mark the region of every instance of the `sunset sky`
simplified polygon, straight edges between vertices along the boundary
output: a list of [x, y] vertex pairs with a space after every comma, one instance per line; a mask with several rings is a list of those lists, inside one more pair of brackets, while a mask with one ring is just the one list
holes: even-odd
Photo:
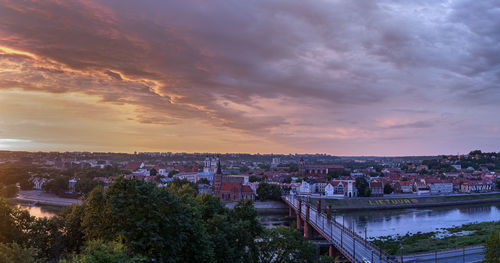
[[296, 153], [328, 153], [338, 155], [411, 155], [463, 153], [476, 149], [500, 151], [500, 4], [499, 0], [399, 1], [270, 0], [262, 1], [235, 0], [129, 1], [121, 0], [99, 1], [10, 1], [0, 0], [0, 150], [117, 151]]

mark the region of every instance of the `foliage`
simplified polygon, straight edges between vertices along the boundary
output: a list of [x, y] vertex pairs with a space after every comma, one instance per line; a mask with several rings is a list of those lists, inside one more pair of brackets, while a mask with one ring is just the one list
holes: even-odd
[[174, 175], [179, 173], [179, 171], [175, 170], [173, 170], [169, 172], [168, 175], [169, 178], [172, 178]]
[[150, 176], [155, 176], [159, 173], [158, 172], [155, 168], [153, 168], [148, 172], [150, 172]]
[[60, 263], [124, 263], [128, 263], [146, 261], [145, 258], [141, 257], [130, 258], [127, 254], [127, 249], [122, 243], [114, 241], [110, 242], [105, 242], [101, 240], [93, 240], [88, 242], [86, 246], [80, 254], [75, 255], [69, 260], [61, 260]]
[[206, 178], [202, 178], [200, 179], [195, 183], [200, 184], [205, 184], [210, 185], [210, 183], [208, 179]]
[[361, 197], [366, 197], [370, 196], [371, 192], [370, 188], [368, 183], [364, 177], [357, 177], [355, 181], [357, 190], [358, 190], [358, 195]]
[[35, 263], [36, 261], [35, 257], [36, 253], [35, 253], [34, 249], [26, 249], [20, 246], [16, 243], [4, 244], [0, 243], [0, 263]]
[[261, 181], [261, 178], [257, 177], [259, 176], [252, 175], [250, 176], [249, 177], [249, 182], [257, 182]]
[[87, 194], [91, 192], [94, 188], [101, 184], [102, 186], [102, 182], [101, 181], [97, 181], [89, 178], [79, 178], [81, 179], [77, 181], [75, 185], [75, 191], [80, 193]]
[[340, 177], [341, 176], [348, 176], [350, 175], [349, 171], [345, 171], [329, 170], [327, 176], [329, 180], [332, 180]]
[[484, 253], [485, 257], [483, 262], [488, 263], [496, 263], [500, 262], [500, 233], [497, 231], [493, 231], [490, 236], [486, 241], [484, 245], [485, 249]]
[[277, 185], [269, 184], [265, 182], [260, 182], [256, 191], [259, 200], [280, 200], [281, 196], [281, 191], [279, 186]]
[[390, 184], [386, 183], [384, 186], [384, 194], [391, 194], [394, 190], [391, 186]]
[[0, 190], [0, 196], [4, 197], [5, 198], [11, 198], [16, 197], [16, 196], [18, 192], [18, 188], [15, 184], [11, 184], [4, 187], [4, 188]]
[[58, 176], [53, 179], [43, 184], [42, 188], [47, 192], [53, 193], [58, 195], [62, 194], [68, 190], [68, 181], [69, 181], [68, 177], [64, 176]]
[[261, 238], [257, 241], [258, 257], [257, 262], [266, 263], [281, 262], [279, 263], [311, 262], [315, 262], [315, 247], [306, 239], [303, 236], [298, 230], [284, 227], [280, 227], [269, 230], [266, 230]]
[[239, 170], [241, 174], [242, 173], [247, 173], [249, 170], [250, 169], [246, 166], [240, 166]]

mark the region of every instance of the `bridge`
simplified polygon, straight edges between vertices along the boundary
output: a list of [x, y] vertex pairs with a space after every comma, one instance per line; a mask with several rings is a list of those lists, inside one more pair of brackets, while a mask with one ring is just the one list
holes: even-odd
[[304, 237], [311, 238], [313, 229], [331, 243], [329, 247], [329, 255], [334, 256], [335, 252], [339, 252], [350, 261], [354, 263], [393, 263], [398, 262], [395, 257], [388, 254], [351, 230], [345, 227], [331, 218], [331, 206], [327, 205], [325, 211], [321, 211], [320, 200], [315, 208], [308, 203], [301, 200], [293, 195], [287, 195], [282, 198], [290, 206], [291, 216], [295, 213], [297, 220], [297, 229], [304, 229]]

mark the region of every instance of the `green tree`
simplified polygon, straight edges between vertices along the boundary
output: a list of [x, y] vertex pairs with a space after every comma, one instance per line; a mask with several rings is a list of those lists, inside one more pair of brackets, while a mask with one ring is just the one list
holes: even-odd
[[394, 191], [390, 184], [386, 183], [384, 186], [384, 194], [390, 194]]
[[306, 263], [315, 261], [315, 247], [306, 239], [303, 236], [300, 232], [294, 229], [283, 227], [280, 227], [268, 230], [265, 230], [265, 232], [260, 239], [256, 241], [256, 244], [258, 252], [258, 260], [255, 262], [266, 263], [290, 263], [301, 262]]
[[0, 243], [0, 263], [35, 263], [36, 261], [35, 257], [36, 253], [34, 249], [26, 249], [15, 243], [4, 244]]
[[368, 183], [364, 177], [357, 177], [355, 181], [357, 190], [358, 190], [358, 195], [362, 197], [366, 197], [370, 196], [371, 192], [370, 188]]
[[79, 178], [81, 179], [77, 181], [75, 185], [75, 191], [78, 192], [85, 194], [87, 194], [89, 193], [96, 187], [100, 184], [100, 181], [97, 181], [90, 178]]
[[17, 196], [18, 191], [18, 187], [14, 184], [12, 184], [5, 186], [0, 192], [1, 196], [5, 198], [12, 198]]
[[[181, 202], [178, 198], [165, 189], [158, 188], [155, 184], [137, 180], [128, 180], [120, 179], [111, 185], [108, 190], [103, 193], [102, 201], [87, 202], [87, 209], [94, 212], [92, 218], [84, 219], [84, 226], [90, 236], [102, 238], [106, 241], [111, 241], [117, 238], [122, 238], [125, 245], [131, 249], [134, 254], [140, 254], [162, 262], [213, 262], [213, 251], [200, 218], [196, 207], [189, 207]], [[92, 229], [93, 225], [98, 225], [98, 229]]]
[[150, 176], [156, 176], [158, 173], [156, 169], [154, 168], [153, 167], [150, 171]]
[[200, 184], [207, 184], [209, 185], [210, 183], [208, 179], [206, 178], [202, 178], [200, 179], [195, 183]]
[[499, 263], [500, 261], [500, 233], [497, 231], [493, 231], [490, 236], [487, 240], [484, 245], [485, 249], [484, 254], [485, 254], [484, 261], [482, 262], [489, 263]]
[[245, 173], [249, 171], [249, 168], [246, 166], [241, 166], [239, 169], [240, 173]]
[[127, 254], [127, 249], [122, 243], [114, 241], [110, 242], [105, 242], [101, 240], [93, 240], [88, 242], [86, 246], [83, 250], [81, 254], [75, 255], [69, 260], [61, 260], [60, 263], [126, 263], [130, 263], [135, 262], [146, 261], [145, 258], [139, 257], [134, 258], [130, 258]]
[[280, 200], [281, 196], [281, 191], [279, 186], [266, 183], [267, 182], [260, 182], [256, 191], [259, 200]]
[[64, 176], [58, 176], [53, 179], [43, 184], [42, 188], [47, 192], [53, 193], [58, 195], [62, 194], [68, 190], [68, 181], [69, 181], [68, 177]]

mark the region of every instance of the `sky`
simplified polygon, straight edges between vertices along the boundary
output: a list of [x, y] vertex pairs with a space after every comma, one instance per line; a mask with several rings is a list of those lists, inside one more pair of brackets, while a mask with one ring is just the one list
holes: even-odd
[[111, 151], [297, 153], [325, 153], [337, 155], [423, 155], [466, 153], [472, 150], [500, 151], [500, 4], [499, 0], [401, 1], [270, 0], [262, 1], [222, 0], [148, 1], [111, 0], [107, 1], [75, 0], [19, 1], [0, 0], [0, 150], [61, 151]]

